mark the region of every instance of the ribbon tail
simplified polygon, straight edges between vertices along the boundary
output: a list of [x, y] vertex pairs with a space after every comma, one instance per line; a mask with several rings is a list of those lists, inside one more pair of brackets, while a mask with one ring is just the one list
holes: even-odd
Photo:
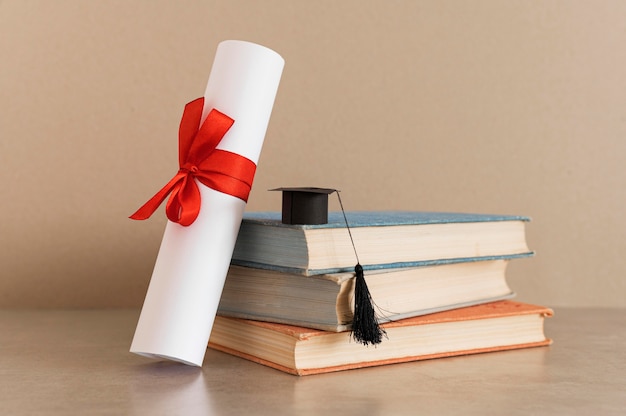
[[158, 208], [171, 192], [178, 182], [185, 177], [185, 173], [178, 173], [159, 191], [149, 200], [133, 214], [128, 218], [135, 220], [145, 220], [149, 218]]

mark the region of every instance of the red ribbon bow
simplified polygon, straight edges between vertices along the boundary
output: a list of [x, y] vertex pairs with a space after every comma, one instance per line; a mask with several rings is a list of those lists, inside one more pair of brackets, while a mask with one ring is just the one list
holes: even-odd
[[204, 98], [199, 98], [186, 105], [179, 128], [179, 171], [163, 188], [129, 218], [137, 220], [145, 220], [152, 215], [169, 194], [170, 195], [166, 205], [166, 212], [168, 220], [187, 226], [193, 223], [199, 214], [201, 203], [200, 191], [194, 179], [213, 189], [247, 201], [257, 165], [250, 160], [238, 154], [215, 148], [235, 121], [219, 111], [212, 109], [201, 127], [200, 122], [204, 104]]

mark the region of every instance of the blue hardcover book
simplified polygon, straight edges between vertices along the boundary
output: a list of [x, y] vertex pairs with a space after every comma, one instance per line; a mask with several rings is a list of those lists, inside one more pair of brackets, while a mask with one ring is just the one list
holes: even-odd
[[530, 219], [522, 216], [433, 212], [383, 211], [364, 211], [360, 212], [345, 212], [351, 232], [347, 229], [342, 212], [330, 212], [328, 223], [319, 225], [282, 225], [280, 212], [253, 212], [244, 214], [233, 256], [232, 264], [236, 265], [282, 271], [306, 276], [353, 271], [357, 261], [355, 249], [360, 263], [365, 270], [426, 266], [451, 263], [527, 256], [532, 254], [526, 243], [525, 224]]
[[[306, 276], [265, 269], [236, 266], [231, 265], [225, 283], [218, 309], [218, 315], [280, 323], [337, 332], [349, 330], [354, 316], [354, 272]], [[394, 268], [368, 271], [366, 278], [369, 291], [376, 304], [380, 322], [393, 321], [410, 317], [510, 298], [515, 294], [506, 282], [505, 271], [510, 259], [503, 257], [497, 260], [490, 260], [452, 263], [423, 267]]]

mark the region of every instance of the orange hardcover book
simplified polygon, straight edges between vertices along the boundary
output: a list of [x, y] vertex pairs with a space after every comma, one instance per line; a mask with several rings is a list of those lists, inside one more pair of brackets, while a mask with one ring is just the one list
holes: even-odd
[[388, 337], [375, 347], [367, 347], [350, 339], [350, 332], [330, 332], [289, 325], [217, 316], [213, 328], [209, 343], [209, 347], [296, 375], [306, 375], [444, 357], [549, 345], [552, 341], [544, 335], [544, 318], [552, 316], [553, 311], [547, 307], [506, 300], [410, 318], [383, 324]]

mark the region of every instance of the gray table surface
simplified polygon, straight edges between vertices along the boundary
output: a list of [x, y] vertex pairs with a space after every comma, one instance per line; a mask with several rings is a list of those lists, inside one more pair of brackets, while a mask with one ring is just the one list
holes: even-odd
[[625, 415], [626, 409], [626, 309], [557, 309], [546, 325], [546, 334], [555, 340], [553, 346], [433, 360], [301, 377], [294, 376], [209, 349], [201, 369], [173, 363], [152, 361], [128, 352], [139, 310], [0, 310], [0, 415], [7, 415], [250, 415], [409, 415], [425, 414], [448, 415], [548, 415]]

